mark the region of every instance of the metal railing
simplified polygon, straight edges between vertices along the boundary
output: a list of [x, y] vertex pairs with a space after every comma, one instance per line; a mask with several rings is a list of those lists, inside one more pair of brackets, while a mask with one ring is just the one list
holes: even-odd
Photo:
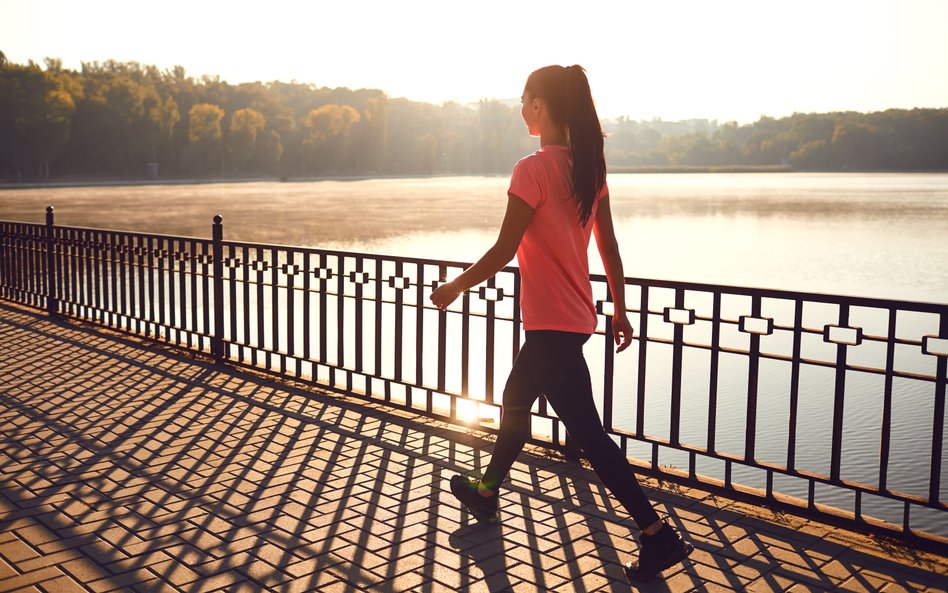
[[[641, 473], [808, 517], [948, 549], [944, 482], [946, 368], [948, 364], [948, 305], [626, 278], [626, 300], [637, 337], [627, 353], [615, 355], [609, 320], [612, 305], [605, 276], [592, 275], [600, 327], [585, 348], [604, 425]], [[0, 297], [211, 354], [217, 362], [251, 367], [454, 422], [472, 423], [495, 432], [500, 416], [500, 388], [520, 347], [519, 270], [513, 266], [463, 295], [445, 312], [427, 302], [431, 289], [466, 267], [464, 263], [222, 240], [222, 219], [214, 217], [212, 240], [54, 225], [50, 207], [46, 225], [0, 221]], [[570, 450], [564, 425], [540, 397], [533, 414], [533, 443]]]

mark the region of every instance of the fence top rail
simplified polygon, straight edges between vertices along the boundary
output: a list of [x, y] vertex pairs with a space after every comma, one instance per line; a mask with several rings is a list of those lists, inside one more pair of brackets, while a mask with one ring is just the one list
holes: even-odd
[[[662, 288], [797, 301], [806, 301], [883, 309], [906, 309], [918, 312], [948, 314], [948, 303], [943, 303], [828, 294], [754, 287], [747, 287], [669, 280], [626, 277], [625, 284]], [[291, 245], [224, 240], [221, 245], [232, 247], [245, 247], [367, 259], [388, 259], [412, 264], [466, 268], [470, 262], [379, 254]], [[76, 226], [54, 225], [58, 230], [121, 234], [141, 238], [154, 238], [170, 240], [210, 243], [214, 240], [206, 238]], [[5, 224], [35, 227], [45, 227], [45, 223], [0, 220], [0, 224]], [[590, 274], [591, 281], [607, 282], [606, 276], [602, 274]], [[517, 274], [520, 269], [516, 266], [506, 266], [501, 271]]]
[[[445, 260], [388, 254], [372, 253], [323, 248], [261, 243], [252, 243], [240, 241], [225, 240], [221, 243], [225, 246], [256, 248], [272, 250], [284, 250], [305, 253], [364, 259], [379, 259], [394, 260], [406, 263], [423, 265], [465, 268], [471, 266], [473, 262], [460, 262], [452, 260]], [[506, 266], [499, 271], [518, 273], [520, 269], [516, 266]]]
[[[57, 231], [76, 231], [124, 235], [139, 238], [151, 238], [181, 241], [187, 241], [207, 243], [211, 243], [213, 239], [181, 235], [175, 235], [152, 233], [137, 231], [114, 229], [77, 226], [69, 226], [56, 224], [54, 227]], [[17, 221], [0, 220], [0, 224], [8, 224], [24, 226], [41, 227], [45, 228], [45, 223], [36, 223]]]
[[32, 222], [16, 221], [4, 220], [0, 220], [0, 225], [26, 226], [31, 227], [46, 227], [45, 223], [41, 222], [36, 223]]
[[[824, 303], [885, 309], [909, 309], [916, 311], [948, 314], [948, 303], [943, 303], [830, 294], [755, 287], [745, 287], [681, 281], [639, 278], [626, 276], [625, 285], [637, 285], [658, 288], [676, 289], [725, 294], [797, 301], [812, 301]], [[607, 282], [606, 276], [601, 274], [590, 274], [592, 281]]]

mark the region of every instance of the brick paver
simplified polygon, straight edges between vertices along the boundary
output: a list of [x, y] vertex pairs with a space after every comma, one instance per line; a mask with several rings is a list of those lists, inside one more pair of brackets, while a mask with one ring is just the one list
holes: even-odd
[[504, 495], [501, 526], [476, 526], [444, 490], [451, 474], [474, 472], [486, 464], [489, 439], [484, 433], [210, 364], [191, 355], [84, 324], [53, 321], [35, 311], [0, 302], [0, 591], [179, 591], [191, 593], [219, 591], [454, 591], [777, 591], [945, 591], [947, 559], [685, 489], [661, 490], [654, 481], [644, 480], [660, 511], [692, 538], [698, 548], [688, 562], [665, 573], [666, 579], [643, 586], [628, 584], [620, 566], [636, 553], [633, 522], [617, 512], [597, 478], [582, 466], [541, 455], [522, 455]]

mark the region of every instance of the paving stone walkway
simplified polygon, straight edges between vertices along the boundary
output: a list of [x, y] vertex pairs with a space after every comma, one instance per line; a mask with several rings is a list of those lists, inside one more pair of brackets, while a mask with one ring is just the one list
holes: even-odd
[[444, 490], [451, 474], [476, 472], [488, 460], [489, 438], [483, 433], [213, 365], [194, 356], [84, 324], [50, 320], [38, 311], [0, 304], [0, 591], [183, 591], [457, 592], [596, 591], [946, 591], [948, 559], [787, 516], [782, 516], [700, 492], [644, 481], [660, 510], [698, 546], [689, 561], [665, 573], [666, 579], [643, 586], [629, 584], [620, 566], [637, 552], [632, 521], [614, 506], [594, 474], [578, 465], [541, 455], [522, 455], [504, 495], [501, 526], [476, 526]]

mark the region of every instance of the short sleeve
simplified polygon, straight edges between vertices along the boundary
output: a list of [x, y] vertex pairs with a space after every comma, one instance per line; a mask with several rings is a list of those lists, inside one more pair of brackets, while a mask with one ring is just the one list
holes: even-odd
[[517, 196], [534, 209], [538, 208], [543, 198], [543, 194], [540, 181], [535, 162], [537, 156], [531, 155], [518, 161], [513, 170], [508, 193]]

